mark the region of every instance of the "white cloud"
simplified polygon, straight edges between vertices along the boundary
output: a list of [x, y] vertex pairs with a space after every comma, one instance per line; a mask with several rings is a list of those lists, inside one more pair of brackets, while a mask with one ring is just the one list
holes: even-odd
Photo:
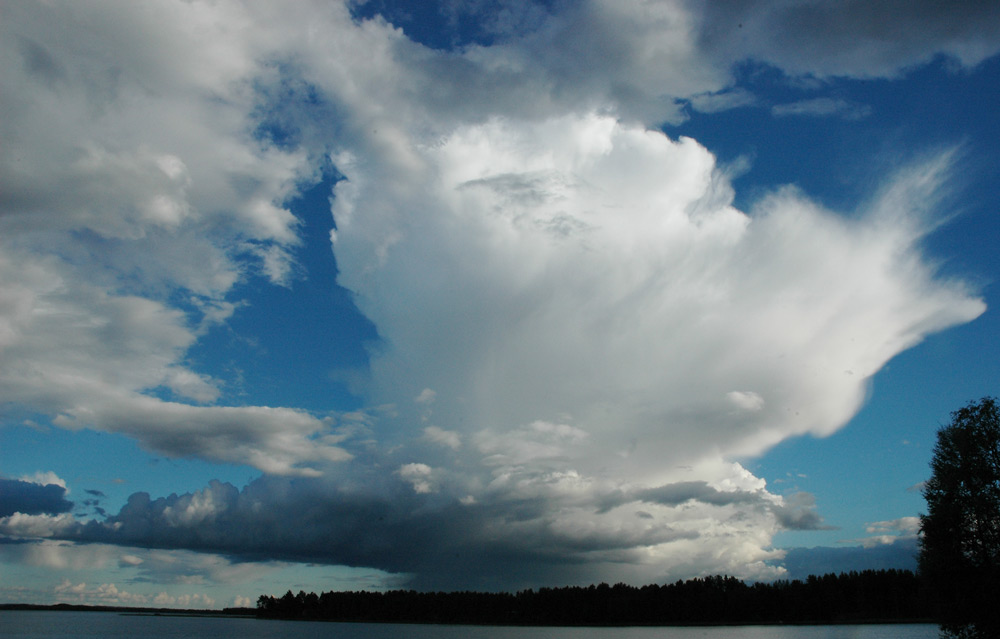
[[419, 494], [432, 493], [435, 489], [435, 485], [432, 479], [433, 469], [424, 463], [409, 463], [401, 466], [397, 472], [403, 479], [411, 484], [415, 492]]
[[268, 472], [291, 473], [314, 472], [295, 465], [308, 460], [326, 462], [350, 457], [338, 447], [318, 445], [311, 437], [328, 429], [321, 421], [302, 411], [286, 408], [197, 406], [160, 400], [145, 393], [167, 387], [181, 399], [210, 402], [219, 395], [216, 382], [179, 364], [186, 350], [197, 339], [182, 313], [161, 302], [137, 296], [114, 295], [86, 280], [86, 274], [67, 269], [59, 260], [12, 249], [5, 253], [0, 246], [0, 276], [5, 282], [6, 311], [2, 320], [4, 365], [0, 368], [0, 399], [18, 402], [55, 416], [57, 424], [72, 428], [93, 427], [130, 434], [150, 448], [172, 455], [198, 454], [217, 460], [255, 465]]
[[920, 528], [920, 518], [915, 516], [908, 516], [892, 520], [871, 522], [866, 525], [865, 531], [869, 536], [857, 539], [846, 540], [840, 543], [858, 544], [864, 548], [869, 549], [884, 546], [890, 546], [902, 541], [907, 542], [917, 540]]
[[120, 563], [131, 566], [136, 566], [141, 565], [145, 561], [140, 557], [135, 555], [127, 554], [120, 557]]
[[764, 408], [765, 402], [763, 398], [758, 393], [751, 391], [730, 391], [726, 396], [729, 401], [739, 409], [747, 411], [758, 411]]
[[114, 583], [103, 583], [92, 587], [85, 582], [75, 584], [67, 578], [53, 588], [57, 599], [62, 602], [95, 605], [114, 605], [143, 606], [150, 605], [160, 607], [191, 608], [209, 609], [215, 607], [215, 600], [201, 593], [174, 595], [162, 592], [154, 596], [132, 592], [121, 589]]
[[[324, 431], [321, 422], [291, 408], [193, 406], [150, 399], [156, 388], [169, 389], [179, 400], [211, 405], [219, 396], [219, 382], [182, 364], [203, 323], [224, 321], [239, 305], [224, 298], [250, 267], [283, 284], [291, 273], [298, 223], [283, 205], [326, 145], [342, 150], [337, 164], [350, 178], [338, 186], [336, 248], [344, 282], [394, 345], [395, 353], [377, 363], [376, 394], [396, 380], [415, 398], [428, 388], [470, 400], [482, 428], [502, 429], [570, 414], [596, 443], [624, 450], [658, 435], [632, 432], [632, 424], [692, 422], [705, 407], [672, 415], [673, 396], [700, 406], [698, 388], [688, 394], [676, 372], [702, 355], [722, 366], [724, 355], [745, 362], [740, 330], [723, 326], [712, 305], [730, 298], [737, 305], [761, 293], [764, 281], [741, 293], [724, 275], [741, 260], [755, 260], [754, 243], [787, 240], [789, 219], [816, 218], [818, 239], [829, 216], [790, 193], [773, 198], [757, 223], [728, 206], [731, 197], [708, 152], [690, 140], [675, 141], [597, 112], [650, 122], [680, 117], [674, 98], [729, 95], [727, 70], [702, 56], [699, 31], [719, 24], [678, 4], [587, 3], [531, 18], [532, 30], [491, 47], [471, 46], [459, 54], [431, 54], [382, 21], [353, 22], [345, 5], [300, 5], [290, 11], [234, 0], [215, 4], [158, 2], [128, 11], [101, 3], [54, 13], [44, 5], [19, 5], [7, 14], [17, 34], [3, 39], [4, 185], [0, 271], [7, 285], [0, 307], [0, 395], [59, 418], [66, 427], [90, 426], [125, 432], [161, 452], [253, 464], [269, 472], [317, 472], [313, 464], [349, 457], [336, 447], [313, 451], [309, 439]], [[276, 99], [311, 81], [337, 115], [338, 131], [323, 128], [332, 119]], [[675, 349], [699, 312], [707, 329], [723, 332], [718, 354]], [[301, 133], [296, 150], [255, 139], [248, 133], [273, 116]], [[797, 431], [828, 432], [857, 406], [857, 384], [848, 409], [820, 424], [802, 420]], [[428, 350], [420, 380], [393, 379], [393, 365], [415, 361]], [[196, 299], [205, 316], [189, 318], [169, 303], [176, 290]], [[621, 409], [624, 441], [608, 442], [601, 424]], [[756, 444], [736, 436], [752, 451], [788, 433], [780, 427]], [[432, 282], [445, 273], [458, 274], [449, 290], [433, 290]], [[401, 325], [403, 303], [415, 302], [411, 326]], [[200, 424], [189, 445], [182, 423]], [[416, 219], [426, 223], [423, 238], [412, 233]], [[730, 369], [735, 385], [752, 373]], [[663, 367], [664, 352], [680, 358]], [[878, 367], [854, 371], [860, 380]], [[801, 284], [818, 274], [804, 269]], [[776, 397], [774, 412], [789, 404]]]
[[461, 437], [456, 431], [447, 431], [436, 426], [430, 426], [424, 429], [424, 435], [426, 439], [433, 442], [450, 448], [457, 451], [461, 446]]
[[[224, 299], [245, 273], [260, 272], [279, 285], [288, 281], [299, 224], [283, 203], [312, 172], [306, 150], [284, 150], [253, 138], [263, 107], [254, 83], [266, 84], [267, 33], [254, 28], [242, 2], [180, 3], [163, 1], [125, 9], [112, 2], [54, 9], [42, 3], [24, 3], [5, 11], [0, 101], [6, 116], [0, 126], [6, 152], [0, 160], [0, 276], [5, 285], [0, 296], [0, 401], [15, 401], [72, 428], [90, 427], [127, 433], [158, 452], [255, 465], [270, 473], [315, 473], [300, 462], [342, 460], [349, 456], [333, 446], [319, 446], [311, 439], [325, 430], [323, 423], [302, 411], [286, 408], [195, 406], [153, 399], [164, 388], [182, 402], [215, 403], [220, 382], [187, 367], [183, 356], [198, 337], [198, 326], [226, 320], [240, 304]], [[203, 314], [173, 307], [177, 297], [189, 299]]]
[[209, 609], [215, 607], [215, 600], [201, 593], [176, 595], [171, 595], [165, 592], [161, 592], [151, 599], [152, 604], [158, 606], [175, 607], [184, 609], [191, 608], [200, 608]]
[[573, 457], [589, 437], [585, 431], [567, 424], [559, 424], [537, 420], [526, 426], [505, 430], [483, 430], [475, 435], [475, 440], [478, 451], [487, 457], [483, 459], [484, 464], [505, 467], [515, 467], [534, 462], [544, 462], [548, 460], [564, 460]]
[[415, 402], [419, 404], [432, 404], [436, 397], [436, 392], [428, 388], [424, 388], [414, 399]]
[[6, 517], [0, 518], [0, 533], [11, 537], [30, 538], [40, 538], [51, 537], [74, 527], [76, 522], [71, 514], [65, 513], [58, 515], [41, 514], [35, 515], [30, 515], [18, 512]]
[[[731, 190], [707, 151], [688, 139], [678, 140], [594, 115], [530, 123], [499, 119], [458, 129], [450, 136], [420, 150], [420, 171], [399, 173], [395, 185], [422, 179], [422, 188], [397, 194], [357, 164], [344, 164], [334, 212], [340, 222], [335, 245], [343, 283], [358, 293], [361, 306], [393, 347], [373, 360], [374, 402], [396, 402], [429, 386], [436, 388], [435, 419], [440, 428], [473, 434], [477, 429], [532, 446], [520, 425], [561, 420], [589, 436], [572, 455], [578, 471], [602, 469], [654, 484], [662, 468], [713, 453], [754, 454], [791, 435], [832, 433], [853, 415], [866, 393], [866, 380], [893, 356], [933, 331], [977, 317], [985, 307], [957, 284], [936, 282], [914, 245], [926, 226], [926, 209], [946, 175], [950, 158], [940, 155], [891, 179], [883, 194], [852, 220], [824, 210], [794, 190], [783, 190], [763, 200], [749, 216], [731, 208]], [[749, 385], [768, 389], [768, 400], [739, 390]], [[608, 461], [608, 451], [633, 450], [625, 461]], [[732, 403], [755, 410], [731, 411]]]
[[64, 479], [61, 478], [52, 471], [39, 471], [31, 475], [26, 475], [19, 477], [23, 481], [35, 483], [43, 486], [50, 485], [56, 485], [64, 488], [67, 495], [70, 491]]
[[211, 490], [196, 492], [175, 504], [168, 507], [163, 511], [164, 519], [172, 526], [187, 526], [198, 525], [208, 518], [214, 518], [226, 509], [226, 499], [216, 499], [215, 495], [219, 492], [220, 484], [214, 484]]
[[870, 534], [888, 533], [893, 532], [905, 535], [916, 535], [920, 527], [920, 517], [909, 516], [893, 520], [882, 521], [870, 523], [866, 528], [866, 532]]

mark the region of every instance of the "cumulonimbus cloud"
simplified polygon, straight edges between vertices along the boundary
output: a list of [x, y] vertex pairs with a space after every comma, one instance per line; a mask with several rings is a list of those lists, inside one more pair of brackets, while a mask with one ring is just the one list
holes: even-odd
[[[936, 28], [930, 5], [906, 19], [919, 29], [890, 30], [896, 3], [858, 41], [844, 37], [851, 16], [814, 5], [776, 5], [752, 16], [741, 3], [695, 11], [686, 3], [583, 2], [524, 15], [520, 33], [496, 27], [497, 41], [447, 52], [427, 50], [383, 19], [356, 20], [345, 3], [163, 2], [52, 7], [40, 3], [10, 5], [0, 40], [0, 131], [6, 144], [0, 167], [0, 401], [15, 402], [65, 428], [91, 427], [123, 433], [162, 453], [253, 465], [269, 474], [242, 490], [216, 483], [197, 493], [158, 499], [139, 493], [116, 516], [84, 524], [51, 512], [15, 512], [3, 520], [5, 533], [372, 566], [451, 586], [476, 587], [475, 574], [509, 574], [511, 583], [598, 579], [613, 569], [620, 579], [649, 580], [718, 571], [760, 578], [780, 574], [770, 540], [779, 529], [822, 526], [808, 495], [780, 498], [732, 459], [802, 434], [829, 435], [848, 421], [864, 400], [867, 381], [894, 356], [932, 333], [977, 317], [985, 306], [963, 283], [941, 280], [920, 253], [919, 240], [935, 224], [934, 201], [947, 192], [953, 152], [934, 153], [883, 177], [883, 188], [855, 211], [829, 212], [792, 187], [771, 193], [746, 212], [734, 208], [732, 186], [709, 151], [692, 138], [671, 139], [655, 127], [682, 119], [685, 100], [710, 112], [756, 99], [731, 87], [733, 64], [749, 59], [817, 75], [890, 76], [940, 50], [971, 66], [997, 50], [996, 23], [973, 10], [950, 16], [951, 33]], [[286, 202], [315, 177], [327, 152], [343, 178], [333, 192], [334, 248], [341, 279], [383, 337], [373, 357], [366, 409], [325, 419], [293, 407], [219, 406], [224, 381], [199, 373], [184, 357], [206, 330], [240, 311], [234, 287], [252, 273], [285, 285], [293, 275], [299, 228]], [[829, 14], [835, 27], [816, 40], [816, 21]], [[830, 107], [813, 101], [800, 114]]]
[[932, 267], [922, 263], [916, 243], [933, 223], [928, 208], [948, 179], [950, 151], [898, 172], [864, 210], [849, 217], [825, 210], [791, 188], [771, 195], [747, 215], [731, 207], [732, 189], [716, 169], [712, 155], [699, 145], [593, 115], [527, 123], [503, 120], [458, 129], [451, 137], [421, 148], [413, 169], [393, 177], [395, 184], [415, 184], [398, 192], [345, 157], [339, 166], [347, 178], [337, 186], [333, 212], [339, 223], [335, 244], [343, 284], [357, 293], [359, 303], [391, 346], [373, 359], [374, 401], [404, 405], [424, 387], [435, 389], [435, 418], [440, 427], [459, 431], [513, 431], [538, 420], [567, 423], [589, 437], [573, 454], [579, 469], [604, 467], [654, 483], [657, 470], [707, 454], [754, 454], [791, 435], [832, 433], [851, 417], [864, 398], [867, 380], [892, 357], [930, 333], [975, 318], [985, 307], [959, 283], [936, 281]]

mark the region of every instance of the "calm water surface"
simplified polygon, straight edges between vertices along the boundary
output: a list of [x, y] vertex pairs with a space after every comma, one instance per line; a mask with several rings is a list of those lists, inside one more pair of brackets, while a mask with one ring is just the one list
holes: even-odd
[[758, 626], [698, 628], [651, 627], [627, 628], [490, 627], [468, 626], [367, 624], [269, 621], [241, 618], [138, 616], [98, 612], [0, 611], [0, 637], [15, 637], [27, 639], [59, 639], [97, 637], [103, 639], [128, 638], [156, 639], [234, 637], [245, 639], [600, 639], [937, 639], [939, 631], [935, 625], [785, 626]]

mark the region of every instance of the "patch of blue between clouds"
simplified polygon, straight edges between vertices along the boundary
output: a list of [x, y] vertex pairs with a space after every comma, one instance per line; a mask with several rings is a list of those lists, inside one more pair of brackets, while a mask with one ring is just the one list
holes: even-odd
[[432, 49], [449, 51], [473, 45], [488, 47], [502, 40], [506, 34], [523, 33], [559, 4], [561, 0], [478, 0], [466, 2], [414, 2], [410, 0], [368, 0], [351, 4], [352, 17], [359, 21], [381, 17], [404, 32], [408, 39]]
[[296, 274], [288, 286], [278, 286], [260, 277], [251, 277], [230, 295], [230, 300], [243, 304], [225, 325], [213, 329], [190, 349], [188, 357], [195, 369], [224, 381], [220, 404], [246, 404], [251, 397], [256, 404], [293, 407], [318, 412], [350, 410], [359, 406], [361, 401], [349, 389], [349, 380], [354, 373], [366, 371], [368, 366], [368, 346], [378, 341], [378, 335], [374, 326], [355, 306], [351, 292], [336, 283], [337, 269], [329, 234], [334, 225], [329, 204], [332, 188], [340, 176], [331, 166], [326, 166], [322, 179], [290, 204], [290, 209], [301, 222], [300, 233], [302, 244], [296, 253]]

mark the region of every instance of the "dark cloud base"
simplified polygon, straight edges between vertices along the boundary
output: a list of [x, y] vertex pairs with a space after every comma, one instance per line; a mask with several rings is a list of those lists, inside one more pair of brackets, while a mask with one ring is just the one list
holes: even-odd
[[[593, 569], [594, 560], [629, 563], [634, 553], [647, 546], [698, 539], [698, 532], [676, 530], [667, 525], [651, 526], [642, 533], [568, 535], [549, 524], [553, 504], [543, 498], [499, 498], [494, 501], [464, 504], [442, 495], [416, 493], [404, 481], [372, 481], [365, 486], [321, 479], [262, 476], [240, 490], [228, 483], [213, 481], [200, 492], [153, 498], [146, 492], [134, 493], [118, 514], [60, 527], [52, 537], [82, 543], [101, 543], [132, 547], [217, 553], [238, 561], [286, 561], [377, 569], [406, 578], [408, 586], [420, 590], [465, 590], [494, 591], [554, 585], [584, 585], [601, 579]], [[632, 502], [675, 506], [698, 503], [714, 506], [748, 505], [790, 521], [789, 528], [808, 529], [818, 518], [809, 499], [779, 507], [751, 491], [721, 492], [702, 482], [681, 482], [626, 495], [619, 491], [596, 501], [604, 510]], [[793, 550], [790, 560], [806, 566], [810, 559]], [[814, 567], [811, 572], [829, 572], [834, 569]]]
[[[101, 521], [94, 520], [61, 530], [56, 537], [83, 543], [104, 543], [144, 548], [179, 549], [222, 554], [236, 561], [285, 561], [374, 568], [391, 573], [411, 575], [408, 586], [419, 589], [474, 589], [491, 591], [549, 583], [579, 583], [586, 553], [608, 549], [608, 540], [584, 541], [570, 549], [538, 532], [519, 538], [490, 536], [491, 524], [509, 520], [513, 511], [505, 506], [437, 504], [434, 498], [416, 494], [407, 486], [399, 485], [399, 492], [378, 496], [347, 491], [320, 480], [264, 477], [254, 481], [241, 491], [230, 484], [214, 481], [200, 493], [153, 499], [146, 493], [134, 493], [119, 513]], [[523, 511], [538, 513], [544, 510], [524, 503]]]
[[18, 480], [4, 479], [0, 478], [0, 517], [7, 517], [17, 512], [29, 515], [49, 514], [53, 515], [68, 512], [73, 508], [73, 503], [65, 499], [66, 489], [61, 486], [53, 484], [43, 485], [37, 483]]

